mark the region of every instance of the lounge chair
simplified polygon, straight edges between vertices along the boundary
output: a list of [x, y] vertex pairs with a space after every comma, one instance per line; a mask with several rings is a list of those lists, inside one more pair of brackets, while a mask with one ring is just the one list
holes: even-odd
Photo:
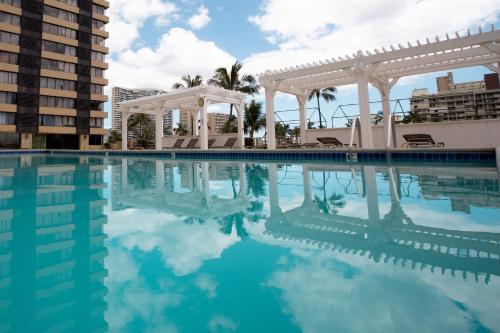
[[344, 145], [344, 144], [334, 137], [320, 137], [316, 140], [320, 142], [322, 146], [327, 147], [333, 147], [337, 148], [345, 146]]
[[209, 139], [208, 142], [208, 147], [211, 148], [212, 146], [216, 141], [216, 139], [212, 138], [213, 139]]
[[173, 146], [171, 147], [166, 148], [168, 149], [180, 149], [185, 140], [183, 139], [177, 139]]
[[233, 148], [233, 147], [237, 140], [237, 138], [228, 138], [223, 146], [212, 147], [212, 148], [221, 149], [229, 149]]
[[402, 144], [403, 148], [415, 148], [436, 147], [443, 147], [445, 146], [443, 142], [440, 142], [436, 143], [430, 134], [407, 134], [402, 136], [406, 141], [407, 142]]
[[185, 148], [188, 149], [194, 149], [199, 140], [198, 138], [194, 138], [190, 140], [188, 144]]

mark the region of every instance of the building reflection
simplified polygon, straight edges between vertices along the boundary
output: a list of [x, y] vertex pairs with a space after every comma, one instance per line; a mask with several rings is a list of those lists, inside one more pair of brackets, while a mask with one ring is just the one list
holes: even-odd
[[[469, 211], [468, 206], [499, 208], [500, 204], [498, 177], [495, 170], [447, 169], [421, 169], [341, 165], [331, 166], [308, 164], [302, 166], [301, 175], [303, 191], [303, 201], [300, 206], [286, 211], [281, 209], [278, 191], [283, 179], [281, 165], [269, 164], [261, 166], [264, 173], [254, 173], [255, 164], [231, 162], [154, 161], [138, 161], [122, 159], [114, 168], [113, 182], [117, 181], [114, 209], [129, 207], [162, 211], [184, 217], [186, 221], [203, 221], [214, 218], [227, 224], [235, 220], [240, 221], [238, 235], [246, 235], [243, 221], [252, 222], [265, 221], [265, 234], [277, 240], [300, 243], [366, 257], [375, 262], [409, 267], [416, 270], [426, 270], [489, 282], [492, 275], [500, 275], [500, 233], [469, 231], [417, 224], [407, 215], [401, 202], [401, 197], [404, 193], [401, 174], [411, 175], [419, 186], [423, 199], [448, 198], [452, 204], [451, 210]], [[341, 172], [352, 175], [353, 184], [359, 197], [354, 200], [365, 202], [366, 218], [342, 215], [334, 208], [335, 198], [321, 199], [315, 193], [310, 181], [313, 173], [330, 173]], [[263, 185], [267, 183], [269, 211], [265, 217], [262, 211], [252, 215], [256, 201], [251, 198], [252, 186], [249, 182]], [[377, 174], [385, 176], [385, 181], [389, 184], [390, 208], [384, 216], [380, 212], [380, 194], [378, 190]], [[233, 195], [221, 197], [211, 194], [210, 180], [231, 180]]]
[[107, 220], [103, 212], [106, 202], [102, 192], [106, 185], [103, 179], [104, 164], [102, 159], [90, 158], [66, 158], [64, 164], [51, 157], [36, 157], [24, 156], [20, 158], [2, 158], [0, 170], [0, 332], [107, 331], [107, 324], [103, 316], [106, 310], [104, 278], [107, 274], [104, 263], [107, 252], [104, 246], [105, 235], [102, 229]]

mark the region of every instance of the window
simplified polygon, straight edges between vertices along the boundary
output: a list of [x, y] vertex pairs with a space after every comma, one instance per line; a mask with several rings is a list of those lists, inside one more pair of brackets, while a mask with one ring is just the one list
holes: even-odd
[[48, 23], [43, 23], [43, 32], [51, 34], [66, 37], [72, 39], [77, 39], [77, 31], [75, 30], [59, 26]]
[[16, 104], [17, 102], [17, 97], [16, 93], [8, 92], [0, 92], [0, 104]]
[[91, 93], [94, 94], [101, 94], [101, 96], [104, 92], [104, 87], [101, 85], [91, 84]]
[[44, 40], [42, 44], [42, 50], [71, 56], [76, 56], [76, 47], [71, 46], [63, 44], [50, 41], [46, 41]]
[[9, 5], [17, 7], [21, 7], [21, 0], [0, 0], [0, 3]]
[[64, 108], [69, 109], [75, 109], [75, 107], [76, 103], [74, 99], [58, 97], [48, 96], [40, 96], [40, 107]]
[[0, 112], [0, 125], [15, 125], [15, 113], [4, 112]]
[[74, 127], [75, 125], [75, 117], [63, 116], [41, 115], [40, 115], [38, 119], [38, 124], [41, 126], [53, 126], [70, 127]]
[[93, 13], [99, 14], [101, 15], [105, 15], [106, 8], [102, 6], [94, 4], [93, 3], [93, 7], [92, 9]]
[[19, 35], [3, 31], [0, 31], [0, 42], [2, 43], [6, 43], [15, 45], [19, 45]]
[[60, 19], [76, 23], [78, 23], [78, 15], [73, 13], [56, 8], [45, 5], [44, 6], [44, 15], [46, 15]]
[[18, 54], [5, 51], [0, 51], [0, 61], [1, 63], [5, 63], [17, 65], [18, 63]]
[[0, 23], [4, 23], [19, 26], [20, 24], [20, 16], [19, 16], [4, 12], [0, 12]]
[[56, 0], [58, 1], [69, 5], [78, 6], [78, 0]]
[[91, 101], [90, 106], [90, 108], [91, 110], [102, 111], [104, 110], [104, 103], [99, 101]]
[[105, 46], [105, 38], [100, 36], [94, 35], [92, 35], [92, 44], [103, 46]]
[[105, 27], [105, 23], [101, 21], [94, 19], [92, 19], [92, 28], [100, 30], [104, 30]]
[[7, 72], [3, 71], [0, 71], [0, 83], [7, 84], [17, 84], [17, 73]]
[[92, 51], [91, 54], [91, 59], [94, 60], [102, 62], [106, 61], [105, 60], [105, 54], [100, 52]]
[[75, 73], [76, 71], [76, 65], [74, 64], [61, 61], [54, 60], [42, 58], [41, 64], [41, 68], [44, 69], [69, 73]]
[[[103, 139], [103, 137], [99, 135], [90, 135], [89, 138], [89, 145], [102, 145]], [[100, 213], [99, 216], [103, 214], [101, 213]]]
[[76, 85], [74, 81], [65, 80], [61, 79], [57, 79], [45, 77], [41, 77], [41, 88], [55, 89], [60, 90], [64, 90], [75, 91], [76, 89]]
[[102, 128], [103, 126], [103, 119], [101, 118], [90, 118], [90, 127], [93, 128]]
[[104, 77], [104, 70], [100, 68], [92, 67], [91, 68], [91, 77], [95, 77], [102, 78]]

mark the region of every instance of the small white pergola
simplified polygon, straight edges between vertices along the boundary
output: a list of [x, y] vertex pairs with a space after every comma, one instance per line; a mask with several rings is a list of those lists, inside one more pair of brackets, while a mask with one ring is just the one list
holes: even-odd
[[360, 113], [360, 126], [363, 148], [373, 148], [368, 86], [369, 82], [380, 91], [384, 116], [384, 133], [386, 142], [388, 142], [388, 128], [390, 121], [390, 90], [401, 77], [482, 65], [495, 72], [500, 73], [500, 30], [496, 30], [491, 25], [491, 31], [483, 32], [480, 28], [477, 34], [471, 34], [470, 30], [461, 36], [457, 31], [453, 36], [447, 35], [442, 39], [436, 37], [432, 40], [428, 38], [423, 42], [417, 40], [414, 44], [409, 42], [405, 45], [392, 46], [388, 49], [384, 48], [366, 52], [360, 51], [351, 55], [304, 65], [269, 71], [259, 75], [260, 84], [265, 88], [267, 127], [267, 149], [276, 149], [274, 103], [274, 96], [277, 91], [295, 95], [299, 104], [301, 137], [304, 137], [307, 127], [306, 102], [311, 90], [353, 84], [357, 83]]
[[199, 132], [200, 140], [200, 147], [203, 151], [208, 149], [208, 127], [207, 110], [209, 105], [214, 104], [226, 103], [233, 105], [237, 113], [238, 141], [240, 144], [240, 148], [244, 148], [244, 138], [243, 117], [245, 102], [248, 96], [243, 93], [206, 85], [202, 85], [197, 87], [181, 89], [162, 94], [144, 97], [128, 101], [122, 102], [119, 111], [122, 115], [122, 150], [128, 150], [127, 138], [128, 136], [128, 119], [131, 114], [138, 113], [149, 114], [155, 116], [155, 146], [156, 150], [162, 150], [163, 124], [163, 118], [166, 112], [175, 110], [186, 111], [192, 115], [195, 123], [193, 135], [198, 136], [198, 118], [200, 121], [200, 128]]

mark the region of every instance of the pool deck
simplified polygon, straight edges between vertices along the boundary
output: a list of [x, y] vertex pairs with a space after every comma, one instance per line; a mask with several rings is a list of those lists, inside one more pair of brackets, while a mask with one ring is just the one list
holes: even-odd
[[86, 151], [74, 150], [0, 150], [0, 156], [45, 154], [52, 155], [84, 155], [118, 157], [152, 157], [168, 159], [252, 161], [291, 162], [319, 162], [385, 164], [389, 163], [408, 164], [471, 165], [494, 166], [500, 165], [500, 149], [491, 148], [479, 149], [424, 148], [414, 149], [293, 149], [265, 150], [249, 149], [245, 150], [225, 149], [217, 149], [203, 150], [195, 149], [189, 150], [185, 149], [179, 150], [131, 150], [127, 151], [113, 150]]

